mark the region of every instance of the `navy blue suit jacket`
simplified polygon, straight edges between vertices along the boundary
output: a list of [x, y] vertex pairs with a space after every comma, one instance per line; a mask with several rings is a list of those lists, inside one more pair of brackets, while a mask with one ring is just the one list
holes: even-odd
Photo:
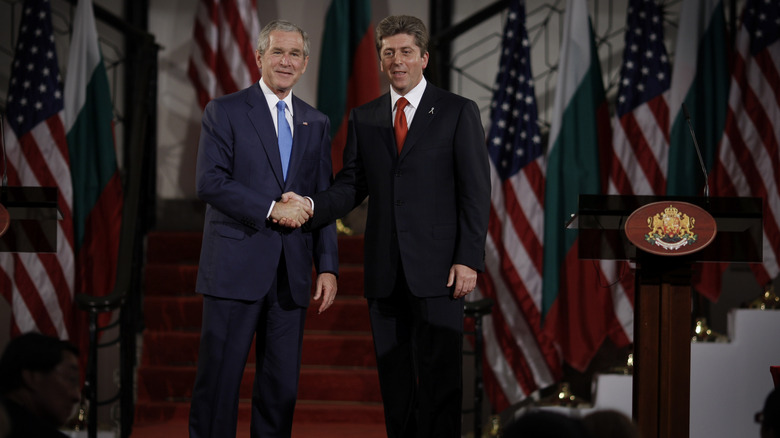
[[283, 178], [281, 162], [273, 119], [260, 86], [256, 83], [244, 90], [212, 100], [203, 113], [196, 172], [198, 197], [207, 203], [202, 247], [196, 286], [196, 292], [219, 297], [244, 300], [258, 300], [267, 293], [274, 280], [282, 251], [289, 276], [292, 299], [301, 307], [309, 306], [312, 260], [318, 273], [338, 271], [337, 237], [334, 225], [311, 231], [301, 229], [289, 230], [272, 224], [266, 217], [272, 202], [279, 199], [284, 192], [315, 193], [328, 188], [332, 179], [329, 121], [326, 116], [293, 95], [293, 144], [287, 180]]

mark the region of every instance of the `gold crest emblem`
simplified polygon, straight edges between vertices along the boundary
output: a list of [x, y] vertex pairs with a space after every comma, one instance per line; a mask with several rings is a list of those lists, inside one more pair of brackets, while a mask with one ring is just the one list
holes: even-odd
[[697, 241], [697, 235], [692, 231], [695, 224], [695, 219], [680, 211], [671, 204], [661, 212], [647, 218], [647, 222], [650, 232], [644, 236], [647, 242], [661, 247], [667, 250], [676, 250], [686, 245], [691, 245]]

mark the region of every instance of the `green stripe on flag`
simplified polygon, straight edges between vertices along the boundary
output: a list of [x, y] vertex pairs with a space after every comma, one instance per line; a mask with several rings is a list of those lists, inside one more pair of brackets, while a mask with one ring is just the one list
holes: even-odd
[[320, 63], [318, 82], [317, 108], [328, 116], [331, 122], [331, 138], [335, 135], [341, 125], [347, 109], [347, 90], [349, 79], [353, 69], [354, 56], [358, 46], [367, 32], [373, 32], [370, 28], [371, 16], [371, 9], [369, 0], [333, 0], [327, 12], [323, 36], [321, 53], [327, 55], [327, 59], [323, 56]]
[[84, 105], [79, 111], [67, 135], [69, 149], [74, 201], [73, 214], [75, 231], [76, 251], [79, 249], [84, 237], [86, 219], [109, 181], [117, 171], [112, 122], [113, 118], [110, 91], [104, 64], [99, 62], [86, 85]]
[[[726, 50], [726, 30], [722, 2], [718, 1], [712, 10], [705, 31], [700, 35], [696, 35], [697, 29], [681, 28], [678, 42], [693, 39], [697, 41], [696, 65], [692, 67], [697, 69], [688, 90], [683, 89], [687, 84], [672, 84], [673, 90], [685, 96], [684, 101], [689, 113], [706, 168], [708, 172], [712, 169], [718, 145], [724, 129], [727, 110], [730, 79]], [[677, 113], [671, 128], [667, 191], [667, 195], [701, 196], [704, 185], [704, 178], [688, 125], [684, 117], [684, 113], [678, 108], [670, 108], [672, 114]], [[691, 5], [698, 9], [688, 13], [706, 14], [703, 4], [696, 0]], [[676, 56], [689, 56], [677, 52]], [[672, 78], [677, 77], [676, 71]]]
[[[577, 238], [577, 231], [565, 229], [565, 224], [577, 210], [579, 194], [594, 194], [600, 192], [599, 138], [597, 114], [599, 106], [603, 104], [605, 100], [601, 71], [594, 42], [592, 29], [589, 28], [591, 38], [590, 53], [590, 65], [571, 98], [565, 105], [560, 120], [560, 126], [557, 137], [553, 140], [548, 157], [545, 193], [544, 261], [543, 269], [542, 313], [545, 317], [557, 298], [560, 287], [560, 272], [567, 254]], [[588, 59], [587, 54], [580, 54], [579, 59]], [[559, 85], [566, 80], [559, 79]], [[560, 74], [568, 73], [561, 70]]]

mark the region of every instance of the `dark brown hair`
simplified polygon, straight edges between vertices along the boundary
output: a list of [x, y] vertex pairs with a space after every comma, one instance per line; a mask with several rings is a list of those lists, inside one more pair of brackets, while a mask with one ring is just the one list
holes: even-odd
[[376, 45], [377, 51], [381, 58], [382, 39], [399, 34], [404, 33], [412, 36], [416, 45], [420, 48], [420, 54], [424, 55], [428, 50], [429, 37], [427, 29], [424, 23], [418, 18], [406, 15], [399, 15], [395, 16], [388, 16], [379, 23], [376, 29]]

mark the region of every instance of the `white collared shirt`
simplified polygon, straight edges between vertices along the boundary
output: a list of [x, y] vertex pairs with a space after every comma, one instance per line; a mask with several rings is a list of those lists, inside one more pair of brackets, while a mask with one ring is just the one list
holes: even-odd
[[421, 100], [427, 84], [426, 80], [423, 76], [418, 84], [404, 96], [399, 95], [391, 86], [390, 88], [391, 102], [391, 108], [393, 119], [395, 121], [396, 107], [397, 100], [401, 97], [405, 97], [409, 103], [404, 109], [404, 113], [407, 121], [407, 127], [410, 127], [416, 110], [419, 106]]
[[[276, 105], [280, 99], [278, 97], [265, 83], [261, 78], [259, 83], [267, 102], [273, 120], [273, 124], [278, 138], [278, 113]], [[293, 110], [292, 101], [292, 91], [282, 100], [286, 103], [285, 117], [287, 120], [290, 127], [293, 138], [294, 138]]]
[[[272, 90], [260, 79], [259, 83], [269, 108], [273, 121], [274, 128], [278, 136], [278, 111], [276, 105], [280, 100]], [[294, 139], [293, 109], [292, 102], [292, 92], [289, 92], [283, 100], [286, 104], [285, 116], [291, 129], [291, 133]], [[275, 205], [276, 201], [272, 201], [266, 215], [267, 220], [270, 216]], [[314, 209], [314, 201], [308, 196], [304, 196], [311, 202], [312, 212]]]

